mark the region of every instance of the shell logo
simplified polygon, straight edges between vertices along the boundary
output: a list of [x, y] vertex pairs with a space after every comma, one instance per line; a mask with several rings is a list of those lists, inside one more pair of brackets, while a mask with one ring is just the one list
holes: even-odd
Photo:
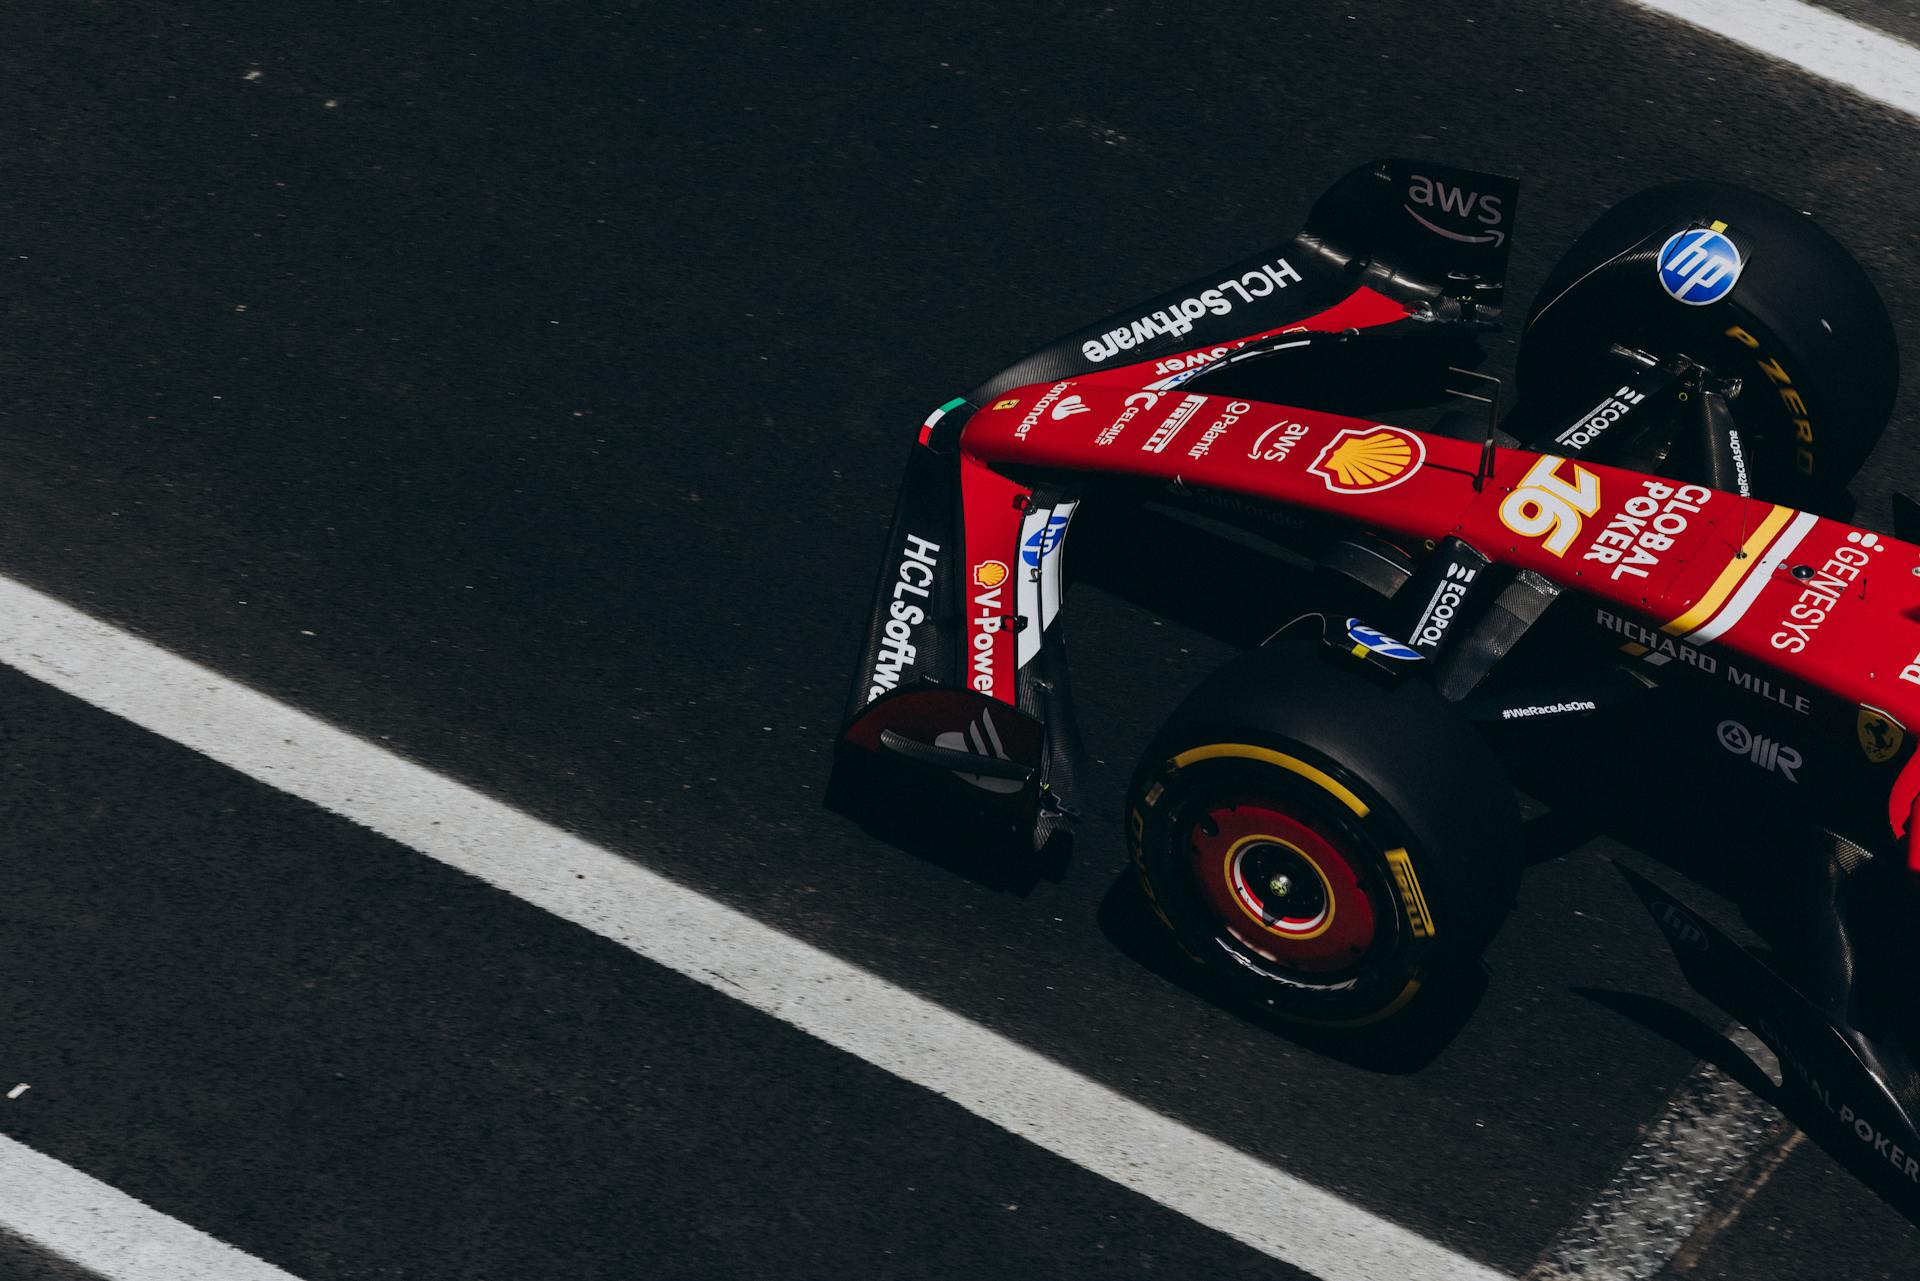
[[1321, 477], [1331, 491], [1343, 493], [1370, 493], [1390, 488], [1411, 476], [1424, 463], [1425, 447], [1419, 437], [1400, 429], [1382, 426], [1343, 429], [1320, 453], [1307, 470]]
[[1008, 566], [1000, 560], [986, 560], [974, 566], [972, 572], [973, 581], [978, 586], [984, 589], [998, 588], [1009, 576]]

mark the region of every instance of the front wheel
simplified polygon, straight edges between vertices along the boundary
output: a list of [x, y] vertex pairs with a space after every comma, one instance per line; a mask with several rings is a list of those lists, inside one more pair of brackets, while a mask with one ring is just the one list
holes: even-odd
[[1291, 639], [1241, 658], [1204, 683], [1177, 711], [1144, 756], [1130, 792], [1128, 827], [1134, 862], [1155, 911], [1185, 952], [1237, 994], [1288, 1020], [1324, 1026], [1357, 1026], [1389, 1020], [1424, 989], [1446, 986], [1476, 960], [1510, 907], [1518, 880], [1520, 840], [1513, 798], [1489, 749], [1455, 708], [1417, 678], [1385, 683], [1314, 639]]
[[1754, 493], [1769, 500], [1817, 510], [1844, 510], [1843, 489], [1874, 447], [1892, 410], [1900, 371], [1895, 334], [1884, 303], [1866, 273], [1843, 246], [1809, 216], [1759, 192], [1723, 182], [1687, 181], [1657, 187], [1622, 200], [1580, 237], [1550, 274], [1521, 335], [1516, 373], [1520, 404], [1506, 428], [1532, 447], [1550, 449], [1557, 434], [1622, 378], [1616, 343], [1664, 358], [1682, 355], [1742, 385], [1730, 409], [1747, 442]]

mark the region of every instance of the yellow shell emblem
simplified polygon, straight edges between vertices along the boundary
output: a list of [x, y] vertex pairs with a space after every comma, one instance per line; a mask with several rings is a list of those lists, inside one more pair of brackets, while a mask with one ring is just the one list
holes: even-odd
[[987, 560], [976, 565], [973, 570], [973, 579], [976, 585], [985, 589], [997, 588], [1007, 579], [1009, 572], [1007, 565], [999, 560]]
[[1345, 429], [1323, 449], [1309, 470], [1320, 477], [1335, 492], [1356, 493], [1376, 491], [1399, 483], [1412, 474], [1424, 460], [1425, 446], [1418, 437], [1398, 429], [1383, 426]]

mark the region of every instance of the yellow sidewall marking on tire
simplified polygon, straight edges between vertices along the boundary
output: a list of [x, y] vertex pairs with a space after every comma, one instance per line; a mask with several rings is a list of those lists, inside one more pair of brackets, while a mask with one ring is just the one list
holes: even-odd
[[1391, 868], [1400, 892], [1409, 926], [1416, 938], [1431, 938], [1436, 932], [1432, 917], [1415, 873], [1410, 855], [1404, 847], [1386, 850], [1385, 856]]
[[1177, 770], [1202, 761], [1225, 758], [1251, 759], [1275, 765], [1313, 783], [1337, 799], [1357, 817], [1365, 818], [1370, 812], [1369, 807], [1353, 792], [1316, 767], [1283, 753], [1255, 745], [1235, 743], [1214, 743], [1191, 749], [1172, 757], [1171, 765]]

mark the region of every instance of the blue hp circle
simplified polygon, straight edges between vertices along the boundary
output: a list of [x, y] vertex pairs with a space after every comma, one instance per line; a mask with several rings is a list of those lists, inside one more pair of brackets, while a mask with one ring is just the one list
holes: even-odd
[[1689, 305], [1705, 305], [1722, 299], [1738, 281], [1743, 265], [1739, 250], [1727, 236], [1709, 228], [1693, 228], [1676, 233], [1665, 242], [1657, 259], [1658, 273], [1663, 288], [1676, 300]]

